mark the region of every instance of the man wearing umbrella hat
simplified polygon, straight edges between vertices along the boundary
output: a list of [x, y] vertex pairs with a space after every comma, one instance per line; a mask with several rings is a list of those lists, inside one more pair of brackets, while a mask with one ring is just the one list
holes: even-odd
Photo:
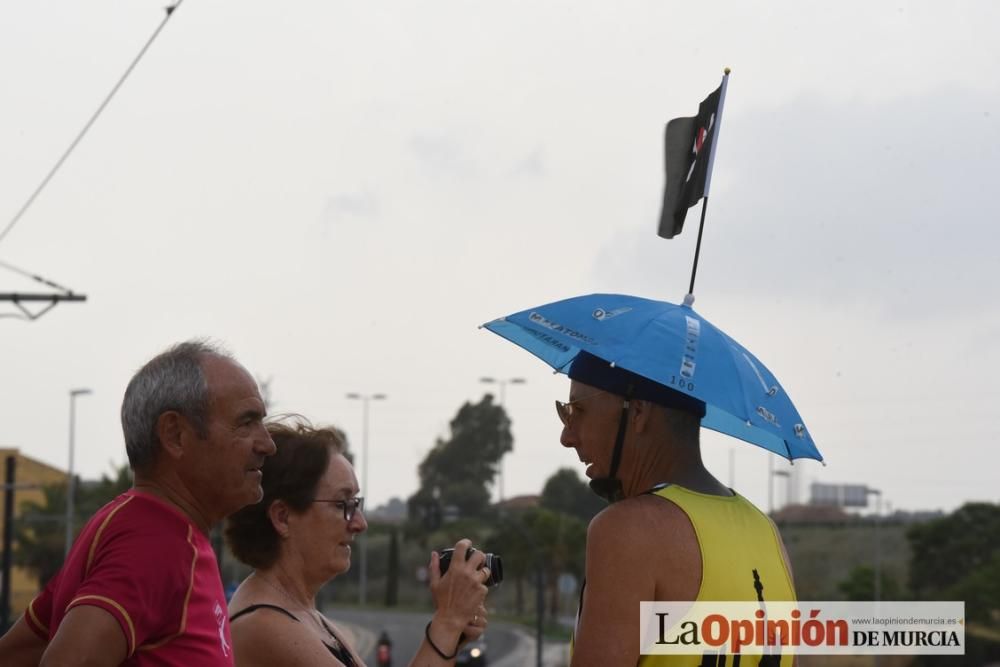
[[[771, 372], [756, 356], [694, 310], [690, 298], [680, 305], [623, 294], [588, 294], [531, 308], [486, 323], [484, 327], [530, 352], [571, 379], [569, 401], [555, 403], [564, 427], [560, 442], [574, 449], [586, 466], [593, 490], [613, 503], [594, 518], [588, 529], [585, 578], [574, 640], [573, 667], [617, 665], [736, 665], [736, 658], [715, 652], [704, 655], [644, 655], [640, 653], [640, 602], [750, 602], [763, 611], [767, 603], [795, 600], [791, 573], [780, 537], [771, 520], [744, 498], [722, 484], [703, 466], [698, 435], [703, 427], [724, 433], [788, 458], [823, 460], [791, 399]], [[762, 667], [791, 666], [795, 658], [787, 651], [762, 656], [753, 663]]]
[[[615, 502], [597, 515], [589, 525], [586, 552], [586, 575], [574, 640], [572, 665], [701, 665], [702, 656], [643, 656], [639, 655], [640, 601], [682, 601], [795, 600], [791, 574], [777, 529], [760, 510], [718, 481], [702, 464], [699, 441], [700, 423], [705, 414], [705, 403], [588, 354], [580, 351], [567, 371], [571, 381], [569, 401], [555, 403], [564, 426], [560, 443], [577, 451], [595, 492]], [[760, 664], [791, 665], [793, 657], [765, 657]]]

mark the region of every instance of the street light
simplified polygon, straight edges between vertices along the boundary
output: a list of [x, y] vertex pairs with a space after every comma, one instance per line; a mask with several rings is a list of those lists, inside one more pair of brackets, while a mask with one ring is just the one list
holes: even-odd
[[[882, 493], [881, 490], [866, 487], [866, 495], [876, 495], [875, 536], [875, 549], [874, 596], [876, 604], [876, 611], [878, 611], [878, 604], [881, 600], [881, 594], [882, 564], [880, 526], [881, 519]], [[876, 654], [874, 657], [874, 665], [877, 667], [880, 663], [880, 656]]]
[[[480, 382], [486, 384], [499, 384], [499, 406], [503, 409], [505, 401], [505, 389], [508, 384], [526, 384], [526, 379], [518, 377], [505, 379], [498, 379], [491, 377], [481, 377]], [[502, 502], [504, 498], [503, 456], [502, 454], [498, 464], [498, 487], [499, 501]], [[498, 424], [498, 432], [502, 426]]]
[[66, 504], [64, 557], [68, 558], [69, 552], [72, 545], [75, 484], [74, 462], [75, 446], [75, 401], [78, 396], [89, 395], [92, 391], [86, 388], [70, 389], [69, 454], [67, 496]]
[[[363, 407], [362, 454], [362, 482], [361, 486], [363, 493], [371, 499], [368, 486], [368, 435], [369, 413], [369, 402], [375, 400], [385, 400], [388, 396], [380, 393], [372, 394], [348, 393], [345, 398], [362, 401]], [[367, 592], [367, 540], [366, 533], [361, 533], [360, 538], [359, 599], [361, 605], [366, 604]]]
[[[782, 504], [782, 508], [788, 505], [789, 487], [791, 476], [791, 472], [787, 470], [774, 470], [772, 473], [772, 477], [783, 477], [785, 480], [784, 500]], [[771, 491], [773, 497], [773, 495], [773, 483]], [[769, 501], [773, 505], [773, 498]], [[773, 506], [771, 511], [773, 512]]]
[[882, 498], [882, 494], [881, 490], [870, 488], [866, 488], [866, 495], [876, 495], [875, 532], [875, 569], [874, 595], [876, 603], [881, 601], [881, 571], [882, 567], [880, 526], [881, 522]]

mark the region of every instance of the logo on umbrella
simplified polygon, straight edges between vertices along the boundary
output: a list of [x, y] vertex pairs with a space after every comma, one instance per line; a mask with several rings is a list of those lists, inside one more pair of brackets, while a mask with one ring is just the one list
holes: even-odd
[[560, 324], [553, 322], [536, 312], [533, 312], [529, 317], [530, 321], [543, 327], [560, 333], [569, 337], [589, 343], [595, 343], [594, 339], [580, 332]]
[[592, 314], [593, 318], [601, 321], [612, 318], [618, 315], [631, 311], [633, 309], [629, 307], [623, 307], [611, 311], [607, 311], [601, 308], [595, 309]]
[[757, 406], [757, 414], [767, 422], [771, 424], [777, 428], [781, 428], [781, 426], [774, 414], [772, 413], [762, 406]]
[[696, 366], [695, 361], [700, 333], [700, 320], [686, 315], [686, 338], [684, 352], [681, 364], [680, 375], [689, 380], [693, 378]]

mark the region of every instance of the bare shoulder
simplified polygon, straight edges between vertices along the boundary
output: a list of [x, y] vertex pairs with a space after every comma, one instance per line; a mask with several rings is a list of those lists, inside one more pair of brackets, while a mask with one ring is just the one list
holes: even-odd
[[234, 655], [237, 667], [266, 667], [281, 664], [324, 667], [339, 665], [316, 634], [304, 623], [276, 609], [263, 607], [243, 615], [230, 623]]
[[[692, 599], [688, 587], [693, 586], [696, 594], [700, 579], [700, 555], [692, 527], [685, 513], [675, 504], [655, 496], [639, 496], [620, 501], [606, 508], [593, 519], [588, 529], [586, 553], [586, 582], [572, 665], [635, 664], [639, 657], [636, 638], [640, 627], [639, 602], [646, 600]], [[698, 565], [692, 573], [692, 561]]]
[[673, 502], [654, 495], [641, 495], [612, 504], [594, 517], [588, 529], [588, 545], [593, 541], [603, 543], [624, 540], [626, 544], [654, 548], [669, 544], [675, 549], [679, 541], [690, 540], [697, 544], [697, 540], [691, 521], [683, 510]]
[[694, 599], [700, 587], [702, 568], [701, 551], [694, 528], [687, 514], [676, 504], [659, 496], [643, 495], [624, 500], [609, 506], [593, 519], [588, 530], [587, 549], [587, 566], [588, 588], [592, 577], [627, 571], [647, 573], [649, 580], [642, 585], [650, 588], [650, 595], [647, 599], [672, 600]]

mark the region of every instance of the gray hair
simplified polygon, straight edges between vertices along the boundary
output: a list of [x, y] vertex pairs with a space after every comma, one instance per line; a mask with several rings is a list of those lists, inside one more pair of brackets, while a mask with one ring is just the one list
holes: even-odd
[[202, 359], [208, 355], [235, 361], [229, 352], [205, 340], [197, 339], [176, 344], [152, 359], [136, 372], [127, 386], [121, 408], [121, 418], [126, 450], [130, 465], [134, 471], [148, 471], [155, 462], [160, 448], [157, 425], [160, 415], [168, 411], [176, 411], [188, 419], [201, 437], [206, 437], [209, 403], [208, 386], [202, 367]]

